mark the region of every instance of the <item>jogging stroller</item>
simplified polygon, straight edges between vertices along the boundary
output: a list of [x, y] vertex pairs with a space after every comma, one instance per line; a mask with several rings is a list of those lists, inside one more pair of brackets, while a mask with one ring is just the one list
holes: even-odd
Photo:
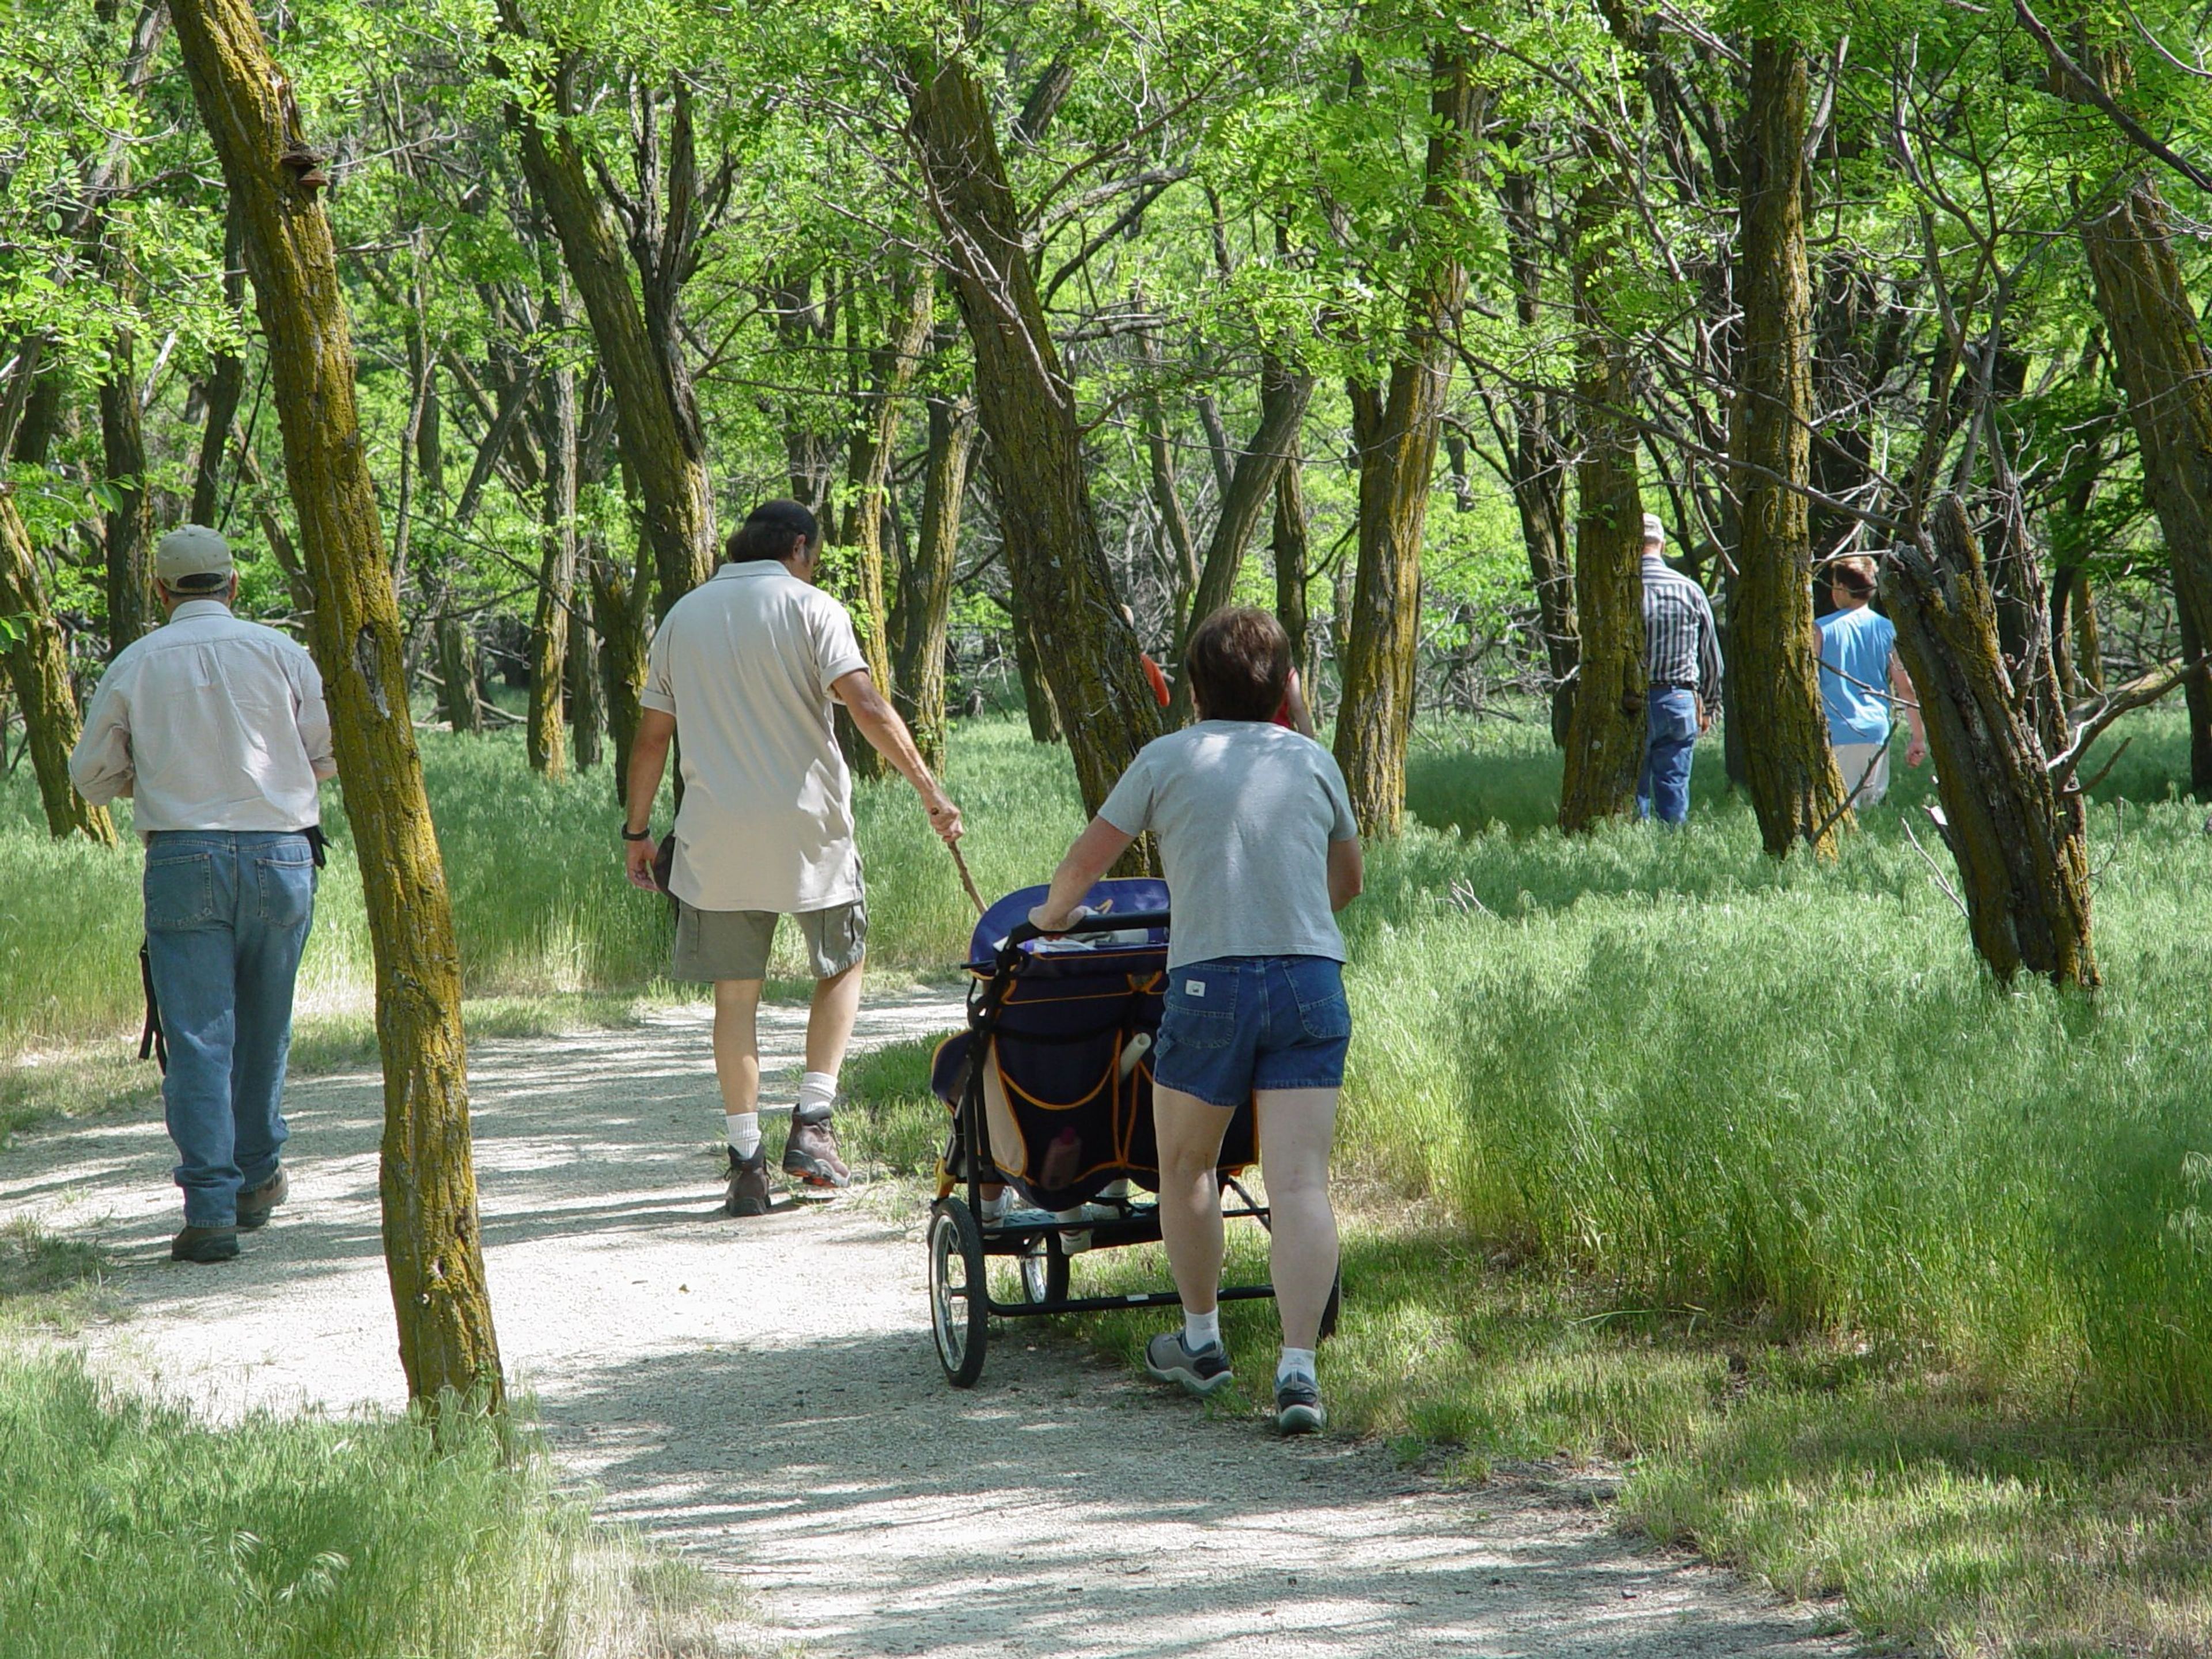
[[[976, 925], [969, 956], [968, 1029], [941, 1043], [933, 1063], [932, 1087], [952, 1116], [927, 1234], [932, 1323], [940, 1363], [953, 1387], [972, 1386], [982, 1370], [991, 1316], [1026, 1316], [1180, 1304], [1176, 1291], [1072, 1297], [1070, 1257], [1083, 1251], [1159, 1240], [1157, 1200], [1159, 1176], [1148, 1056], [1161, 1018], [1170, 919], [1168, 887], [1156, 878], [1102, 881], [1086, 898], [1093, 915], [1064, 937], [1042, 938], [1026, 919], [1048, 889], [1024, 888], [994, 903]], [[1239, 1180], [1257, 1153], [1253, 1106], [1249, 1100], [1235, 1112], [1223, 1143], [1219, 1168], [1224, 1218], [1269, 1224], [1269, 1213]], [[989, 1293], [989, 1257], [1016, 1258], [1021, 1300], [1002, 1304]], [[1222, 1301], [1273, 1297], [1272, 1285], [1222, 1286]], [[1003, 1213], [985, 1220], [983, 1188], [1010, 1188]], [[1333, 1292], [1322, 1331], [1334, 1328], [1338, 1299]]]

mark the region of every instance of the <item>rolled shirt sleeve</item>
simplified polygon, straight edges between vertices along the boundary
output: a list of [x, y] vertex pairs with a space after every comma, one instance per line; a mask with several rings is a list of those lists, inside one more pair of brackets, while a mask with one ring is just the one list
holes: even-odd
[[135, 769], [131, 742], [127, 690], [123, 682], [126, 675], [112, 667], [95, 691], [87, 712], [86, 722], [70, 758], [69, 769], [73, 785], [91, 806], [105, 806], [121, 795], [134, 780]]
[[641, 708], [673, 715], [678, 712], [669, 641], [670, 629], [665, 619], [655, 633], [648, 650], [646, 682], [638, 695]]
[[836, 681], [854, 672], [867, 669], [867, 660], [860, 646], [849, 613], [842, 605], [831, 597], [814, 590], [821, 603], [808, 605], [807, 616], [818, 667], [819, 688], [826, 695]]

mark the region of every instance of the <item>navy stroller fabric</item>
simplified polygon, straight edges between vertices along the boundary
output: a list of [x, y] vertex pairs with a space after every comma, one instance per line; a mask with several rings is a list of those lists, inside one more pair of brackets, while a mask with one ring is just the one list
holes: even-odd
[[[1075, 1208], [1118, 1177], [1157, 1192], [1158, 1179], [1149, 1053], [1161, 1016], [1167, 942], [1166, 928], [1128, 929], [1085, 940], [1040, 940], [1024, 945], [1000, 980], [1003, 941], [1048, 892], [1042, 886], [1018, 890], [991, 906], [976, 927], [967, 966], [980, 981], [970, 995], [970, 1030], [940, 1046], [933, 1069], [933, 1089], [949, 1108], [960, 1108], [979, 1036], [989, 1039], [1009, 1113], [986, 1139], [1005, 1176], [1036, 1207], [1054, 1211]], [[1169, 909], [1168, 889], [1155, 878], [1122, 878], [1101, 882], [1085, 900], [1095, 909], [1131, 915]], [[1222, 1148], [1224, 1174], [1240, 1170], [1255, 1158], [1253, 1109], [1248, 1101], [1235, 1115]], [[1125, 1068], [1124, 1057], [1141, 1036], [1141, 1055]], [[947, 1179], [964, 1179], [968, 1172], [948, 1160]]]

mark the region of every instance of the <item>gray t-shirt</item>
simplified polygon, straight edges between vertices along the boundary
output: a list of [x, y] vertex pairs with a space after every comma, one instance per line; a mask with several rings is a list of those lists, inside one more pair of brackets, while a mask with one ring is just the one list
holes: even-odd
[[1357, 838], [1358, 831], [1340, 772], [1328, 750], [1293, 730], [1266, 722], [1207, 720], [1152, 741], [1140, 752], [1100, 809], [1100, 817], [1128, 835], [1155, 831], [1173, 906], [1169, 966], [1229, 957], [1304, 955], [1345, 960], [1344, 945], [1329, 904], [1327, 866], [1328, 843]]

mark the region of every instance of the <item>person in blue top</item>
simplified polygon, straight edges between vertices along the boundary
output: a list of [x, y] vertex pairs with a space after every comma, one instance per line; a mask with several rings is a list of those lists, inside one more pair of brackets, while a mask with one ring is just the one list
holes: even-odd
[[1893, 705], [1903, 708], [1911, 735], [1906, 754], [1908, 764], [1918, 768], [1926, 757], [1924, 728], [1914, 690], [1895, 651], [1896, 629], [1889, 621], [1869, 608], [1876, 582], [1873, 559], [1864, 556], [1850, 556], [1832, 561], [1827, 568], [1835, 611], [1816, 619], [1821, 690], [1833, 753], [1855, 808], [1879, 804], [1889, 785], [1888, 742], [1893, 728]]

